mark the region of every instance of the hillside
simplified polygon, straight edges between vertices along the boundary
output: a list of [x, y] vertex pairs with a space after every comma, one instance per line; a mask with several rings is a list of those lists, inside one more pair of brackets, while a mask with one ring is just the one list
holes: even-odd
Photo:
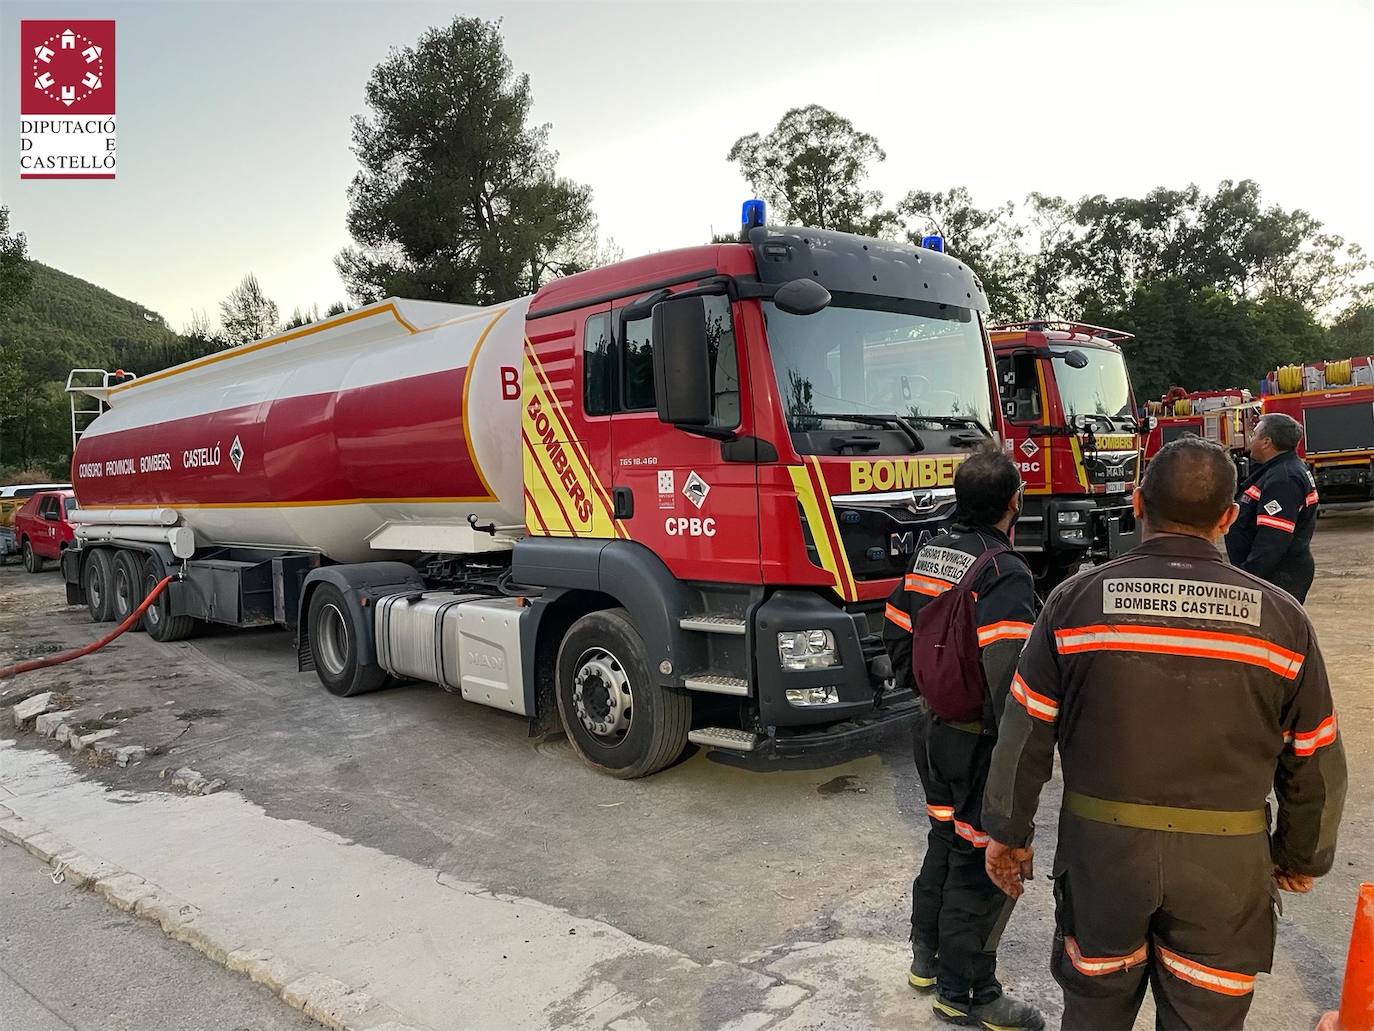
[[37, 262], [29, 262], [33, 278], [29, 292], [0, 323], [0, 471], [35, 466], [61, 471], [68, 461], [71, 442], [67, 399], [63, 389], [70, 368], [126, 368], [145, 373], [194, 357], [215, 346], [202, 341], [187, 340], [170, 329], [161, 314], [79, 278]]

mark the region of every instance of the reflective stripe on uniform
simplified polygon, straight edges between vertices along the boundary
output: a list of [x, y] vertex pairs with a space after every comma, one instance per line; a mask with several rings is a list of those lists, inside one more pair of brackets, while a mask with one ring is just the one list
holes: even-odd
[[1230, 996], [1242, 996], [1253, 992], [1255, 976], [1211, 967], [1190, 960], [1162, 946], [1156, 945], [1156, 950], [1161, 962], [1168, 971], [1186, 982], [1213, 992]]
[[926, 808], [929, 816], [934, 819], [944, 822], [948, 822], [953, 820], [954, 808], [951, 806], [940, 806], [927, 804]]
[[986, 848], [991, 838], [987, 834], [978, 830], [966, 822], [955, 819], [954, 824], [955, 833], [960, 837], [968, 841], [977, 848]]
[[1262, 667], [1291, 680], [1296, 679], [1304, 661], [1304, 656], [1259, 638], [1219, 632], [1148, 626], [1092, 625], [1055, 631], [1057, 650], [1061, 655], [1090, 651], [1149, 652], [1234, 661]]
[[1005, 620], [978, 627], [978, 639], [980, 647], [984, 647], [996, 641], [1012, 639], [1017, 640], [1024, 640], [1029, 637], [1032, 627], [1030, 623], [1009, 620]]
[[1261, 490], [1256, 485], [1252, 485], [1244, 491], [1244, 495], [1257, 501], [1261, 498]]
[[1065, 950], [1073, 966], [1078, 972], [1087, 976], [1098, 976], [1128, 970], [1145, 962], [1148, 957], [1148, 947], [1144, 943], [1128, 955], [1111, 957], [1084, 957], [1076, 940], [1073, 936], [1066, 935], [1064, 940]]
[[1014, 677], [1010, 686], [1010, 694], [1025, 708], [1029, 715], [1044, 722], [1053, 723], [1057, 720], [1059, 705], [1048, 697], [1038, 693], [1029, 688], [1018, 672]]
[[920, 593], [932, 597], [937, 596], [950, 589], [954, 585], [950, 582], [936, 578], [913, 573], [909, 573], [905, 576], [904, 587], [909, 592]]
[[1334, 713], [1319, 724], [1314, 730], [1300, 733], [1294, 732], [1285, 732], [1284, 740], [1292, 749], [1295, 754], [1301, 756], [1310, 756], [1320, 748], [1332, 744], [1338, 737], [1338, 727], [1336, 714]]
[[912, 631], [912, 622], [910, 616], [895, 605], [888, 603], [885, 610], [885, 615], [887, 619], [905, 631]]
[[1319, 500], [1318, 492], [1314, 490], [1307, 494], [1304, 500], [1304, 505], [1309, 506], [1317, 505]]
[[1257, 525], [1266, 526], [1289, 533], [1293, 533], [1295, 529], [1295, 523], [1292, 521], [1265, 514], [1257, 517]]

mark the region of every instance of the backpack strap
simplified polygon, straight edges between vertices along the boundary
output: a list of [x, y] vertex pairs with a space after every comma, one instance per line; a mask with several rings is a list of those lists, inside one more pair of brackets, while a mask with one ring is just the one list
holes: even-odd
[[978, 574], [990, 563], [1002, 554], [1015, 554], [1014, 550], [1001, 544], [995, 544], [982, 553], [962, 576], [958, 582], [959, 586], [971, 585], [976, 579]]

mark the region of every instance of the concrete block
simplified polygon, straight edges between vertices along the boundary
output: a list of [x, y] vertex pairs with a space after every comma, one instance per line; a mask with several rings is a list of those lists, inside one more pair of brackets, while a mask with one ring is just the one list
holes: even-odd
[[53, 858], [67, 852], [73, 851], [73, 847], [64, 839], [49, 831], [41, 831], [25, 837], [23, 844], [26, 850], [46, 863], [51, 862]]
[[115, 755], [116, 766], [125, 767], [143, 760], [147, 754], [146, 747], [139, 745], [130, 745], [117, 748]]
[[182, 925], [196, 918], [201, 913], [198, 908], [172, 896], [151, 885], [153, 891], [137, 900], [133, 910], [136, 915], [157, 923], [169, 934]]
[[65, 859], [64, 872], [69, 884], [78, 888], [88, 888], [93, 886], [97, 881], [123, 872], [118, 866], [79, 852]]
[[28, 822], [17, 816], [12, 816], [7, 818], [0, 819], [0, 838], [15, 844], [22, 845], [24, 837], [32, 831]]
[[59, 709], [45, 713], [36, 717], [34, 731], [41, 736], [54, 739], [59, 728], [64, 724], [77, 720], [77, 713], [71, 710], [63, 710]]
[[276, 956], [268, 950], [243, 948], [230, 951], [225, 962], [226, 968], [246, 975], [255, 982], [263, 985], [278, 994], [289, 984], [300, 978], [303, 972], [300, 967]]
[[55, 710], [59, 707], [54, 692], [44, 692], [33, 696], [13, 706], [12, 711], [12, 718], [16, 727], [22, 729], [24, 724], [42, 714]]
[[117, 752], [122, 746], [118, 742], [107, 739], [98, 741], [93, 744], [92, 749], [98, 758], [113, 762]]
[[118, 734], [118, 730], [113, 728], [94, 731], [84, 735], [70, 734], [69, 739], [70, 747], [75, 751], [80, 752], [92, 747], [95, 743], [105, 740]]
[[175, 771], [171, 776], [169, 786], [171, 790], [197, 796], [215, 793], [223, 788], [226, 782], [221, 779], [210, 780], [196, 770], [184, 767]]
[[94, 890], [105, 897], [118, 908], [126, 912], [133, 912], [136, 905], [142, 898], [154, 894], [155, 888], [140, 877], [130, 873], [118, 873], [100, 879], [95, 883]]
[[351, 1020], [357, 1018], [377, 1004], [367, 992], [354, 989], [338, 980], [319, 973], [309, 973], [293, 981], [281, 990], [282, 999], [327, 1027], [342, 1031], [349, 1031]]
[[172, 938], [189, 945], [219, 965], [227, 966], [228, 956], [239, 948], [240, 943], [232, 939], [225, 929], [206, 917], [203, 913], [198, 912], [191, 919], [173, 928], [169, 933]]
[[69, 745], [71, 740], [72, 728], [70, 722], [64, 722], [57, 727], [53, 735], [54, 740], [60, 745]]

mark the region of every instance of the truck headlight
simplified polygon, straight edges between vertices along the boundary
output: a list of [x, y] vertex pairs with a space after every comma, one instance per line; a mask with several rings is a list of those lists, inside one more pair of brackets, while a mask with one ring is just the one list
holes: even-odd
[[832, 631], [821, 629], [779, 632], [778, 645], [781, 665], [784, 669], [803, 670], [833, 667], [838, 664], [835, 641]]
[[1062, 510], [1057, 513], [1057, 521], [1059, 525], [1064, 526], [1081, 525], [1085, 523], [1086, 519], [1086, 513], [1081, 510]]
[[1087, 541], [1084, 529], [1079, 528], [1077, 529], [1061, 529], [1059, 532], [1060, 539], [1066, 542], [1077, 543], [1086, 543]]
[[837, 688], [832, 686], [795, 689], [787, 689], [785, 693], [788, 703], [797, 706], [809, 706], [837, 704], [839, 700]]

